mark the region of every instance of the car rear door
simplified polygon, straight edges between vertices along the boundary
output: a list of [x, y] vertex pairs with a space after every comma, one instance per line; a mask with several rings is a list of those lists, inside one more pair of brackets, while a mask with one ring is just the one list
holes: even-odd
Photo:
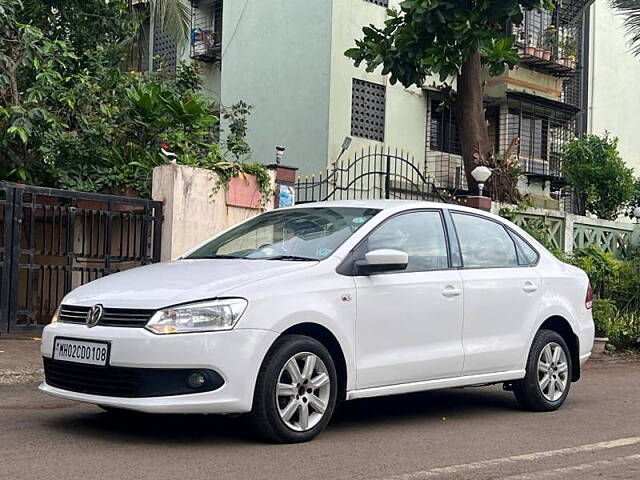
[[[487, 217], [466, 212], [451, 211], [459, 244], [463, 266], [461, 270], [464, 293], [464, 313], [463, 344], [465, 355], [463, 374], [468, 375], [500, 372], [521, 369], [522, 359], [526, 356], [531, 328], [539, 316], [540, 308], [541, 281], [535, 265], [537, 258], [536, 252], [514, 233], [509, 230], [500, 222]], [[522, 251], [528, 246], [528, 252]], [[521, 247], [516, 241], [522, 242]]]
[[371, 233], [352, 255], [355, 260], [362, 259], [367, 252], [380, 249], [392, 249], [404, 251], [409, 255], [409, 264], [406, 270], [388, 272], [365, 276], [356, 274], [357, 308], [356, 339], [357, 389], [459, 376], [463, 365], [462, 333], [463, 307], [462, 284], [459, 271], [450, 267], [447, 238], [442, 210], [420, 210], [397, 215], [387, 220]]

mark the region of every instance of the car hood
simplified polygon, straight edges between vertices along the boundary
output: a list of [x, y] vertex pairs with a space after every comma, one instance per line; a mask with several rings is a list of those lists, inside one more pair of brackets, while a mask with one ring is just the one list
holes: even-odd
[[99, 303], [112, 308], [155, 309], [178, 304], [217, 297], [232, 289], [267, 278], [275, 278], [287, 273], [315, 266], [318, 262], [305, 262], [227, 259], [205, 259], [201, 260], [182, 260], [145, 266], [110, 275], [79, 287], [67, 295], [62, 302], [67, 305], [91, 306]]

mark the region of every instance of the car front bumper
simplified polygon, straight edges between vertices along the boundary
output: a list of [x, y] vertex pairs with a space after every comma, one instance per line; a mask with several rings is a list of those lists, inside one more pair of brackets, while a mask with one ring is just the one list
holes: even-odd
[[55, 337], [64, 337], [85, 340], [105, 341], [110, 343], [109, 365], [115, 367], [173, 369], [206, 369], [216, 371], [224, 380], [223, 386], [214, 391], [198, 393], [145, 398], [115, 397], [89, 394], [58, 388], [44, 382], [40, 387], [43, 392], [62, 398], [113, 407], [129, 409], [152, 413], [243, 413], [251, 410], [256, 378], [264, 356], [277, 337], [277, 333], [269, 330], [241, 329], [220, 332], [165, 335], [157, 335], [140, 328], [98, 327], [90, 329], [83, 325], [58, 323], [47, 326], [44, 330], [42, 340], [42, 355], [46, 358], [52, 358]]

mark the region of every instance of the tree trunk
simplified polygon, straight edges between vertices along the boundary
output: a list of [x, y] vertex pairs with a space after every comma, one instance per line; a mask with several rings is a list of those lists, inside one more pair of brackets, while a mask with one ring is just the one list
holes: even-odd
[[480, 164], [480, 160], [489, 160], [493, 154], [493, 149], [489, 137], [483, 102], [483, 89], [481, 55], [477, 53], [471, 56], [464, 64], [457, 78], [456, 116], [458, 125], [466, 177], [471, 194], [478, 194], [477, 184], [471, 174], [474, 168]]

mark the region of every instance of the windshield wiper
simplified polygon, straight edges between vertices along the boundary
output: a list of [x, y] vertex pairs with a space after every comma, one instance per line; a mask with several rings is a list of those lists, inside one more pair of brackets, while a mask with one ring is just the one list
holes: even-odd
[[258, 259], [263, 260], [272, 260], [293, 261], [318, 261], [320, 260], [314, 258], [301, 256], [291, 255], [278, 255], [280, 256], [275, 256], [258, 258]]

